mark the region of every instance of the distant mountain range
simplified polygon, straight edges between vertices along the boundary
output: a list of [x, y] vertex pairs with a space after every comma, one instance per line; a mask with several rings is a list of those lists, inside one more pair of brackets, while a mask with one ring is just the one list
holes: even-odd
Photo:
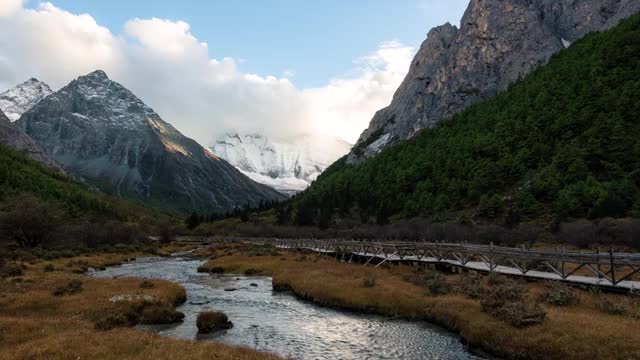
[[268, 185], [285, 194], [292, 195], [305, 189], [332, 163], [340, 157], [348, 153], [351, 145], [346, 142], [336, 138], [321, 139], [303, 135], [285, 140], [273, 140], [265, 136], [257, 134], [240, 135], [236, 134], [228, 134], [221, 138], [210, 148], [213, 153], [229, 162], [256, 182]]
[[194, 141], [184, 136], [128, 90], [121, 85], [109, 79], [103, 71], [96, 71], [88, 75], [78, 78], [57, 92], [52, 92], [48, 86], [34, 79], [4, 93], [0, 107], [19, 119], [14, 123], [51, 158], [63, 165], [65, 170], [104, 191], [121, 197], [139, 200], [160, 207], [183, 212], [196, 210], [201, 212], [222, 211], [263, 201], [279, 200], [284, 198], [282, 194], [266, 186], [253, 181], [225, 161], [217, 157]]
[[348, 162], [353, 164], [375, 155], [390, 145], [413, 136], [422, 129], [435, 127], [471, 105], [494, 96], [541, 65], [547, 63], [551, 56], [590, 32], [607, 29], [617, 24], [620, 20], [640, 11], [640, 0], [631, 0], [471, 0], [461, 22], [460, 28], [447, 23], [431, 30], [412, 62], [408, 73], [389, 106], [377, 112], [349, 155]]

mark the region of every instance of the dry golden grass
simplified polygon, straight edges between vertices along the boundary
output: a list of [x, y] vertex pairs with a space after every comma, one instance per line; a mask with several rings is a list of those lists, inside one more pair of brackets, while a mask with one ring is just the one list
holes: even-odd
[[259, 360], [279, 359], [275, 356], [242, 348], [231, 347], [216, 343], [178, 340], [166, 338], [150, 333], [129, 329], [119, 329], [104, 333], [94, 331], [91, 325], [84, 321], [54, 317], [12, 317], [0, 316], [0, 349], [0, 360], [37, 359], [99, 359], [106, 360], [139, 359], [151, 360], [160, 359], [210, 359], [229, 360], [236, 359]]
[[[76, 273], [87, 267], [97, 267], [120, 263], [140, 254], [105, 254], [34, 262], [27, 265], [23, 275], [18, 278], [0, 279], [0, 359], [277, 359], [274, 355], [207, 342], [181, 341], [127, 328], [102, 332], [95, 329], [95, 323], [116, 311], [123, 303], [114, 303], [109, 300], [116, 295], [150, 295], [153, 300], [145, 300], [145, 305], [151, 304], [171, 308], [185, 300], [185, 289], [172, 282], [160, 280], [146, 280], [131, 278], [105, 279], [94, 278]], [[82, 290], [76, 293], [60, 296], [53, 295], [54, 290], [74, 280], [82, 281]]]
[[[586, 291], [580, 291], [581, 302], [577, 305], [568, 307], [545, 306], [547, 317], [543, 324], [522, 329], [515, 328], [482, 312], [479, 302], [460, 295], [430, 296], [424, 288], [408, 283], [401, 276], [411, 270], [407, 266], [394, 266], [389, 269], [366, 267], [361, 265], [340, 263], [326, 257], [285, 253], [279, 256], [244, 256], [241, 251], [254, 251], [250, 248], [235, 247], [232, 251], [217, 249], [218, 253], [228, 253], [209, 262], [204, 267], [220, 267], [229, 272], [243, 272], [252, 267], [273, 275], [274, 288], [289, 289], [299, 296], [321, 305], [413, 319], [423, 319], [437, 323], [457, 332], [470, 344], [507, 358], [560, 359], [640, 359], [640, 321], [628, 317], [608, 315], [597, 310], [594, 305], [594, 295]], [[531, 299], [537, 299], [544, 290], [543, 284], [529, 284]], [[375, 287], [364, 287], [364, 279], [369, 276], [375, 277]], [[614, 301], [627, 301], [623, 296], [607, 295]], [[450, 281], [457, 276], [449, 276]]]

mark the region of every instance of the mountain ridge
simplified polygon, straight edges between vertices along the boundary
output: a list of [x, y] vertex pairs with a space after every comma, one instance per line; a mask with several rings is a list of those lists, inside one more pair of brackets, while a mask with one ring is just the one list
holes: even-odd
[[23, 132], [0, 110], [0, 144], [1, 144], [19, 152], [53, 170], [64, 173], [64, 171], [61, 164], [51, 158], [27, 135]]
[[640, 0], [586, 0], [582, 1], [562, 0], [558, 1], [542, 0], [527, 1], [523, 0], [472, 0], [462, 19], [460, 28], [447, 24], [432, 29], [412, 62], [407, 76], [396, 92], [390, 105], [376, 113], [367, 129], [362, 133], [347, 160], [351, 165], [375, 155], [388, 146], [401, 140], [410, 138], [423, 128], [431, 128], [471, 105], [496, 95], [517, 80], [548, 61], [551, 56], [564, 48], [570, 43], [593, 31], [608, 29], [624, 18], [640, 11]]
[[63, 164], [72, 173], [76, 174], [106, 192], [151, 203], [156, 206], [187, 212], [194, 210], [201, 211], [223, 211], [265, 200], [282, 199], [281, 195], [274, 190], [254, 182], [242, 174], [229, 164], [213, 155], [193, 140], [186, 137], [165, 121], [151, 108], [120, 84], [109, 79], [104, 71], [98, 70], [78, 78], [37, 104], [18, 119], [17, 124], [29, 135], [52, 157]]
[[280, 207], [279, 213], [298, 225], [330, 225], [334, 219], [348, 217], [366, 223], [375, 219], [378, 223], [416, 217], [459, 221], [466, 224], [481, 221], [512, 226], [521, 222], [540, 222], [553, 226], [567, 220], [633, 217], [640, 217], [640, 124], [637, 120], [640, 112], [640, 66], [640, 13], [608, 31], [591, 33], [552, 57], [548, 64], [534, 71], [497, 96], [471, 106], [441, 126], [423, 129], [417, 136], [384, 149], [380, 154], [356, 165], [348, 164], [345, 157], [328, 168], [309, 189], [295, 197], [291, 203]]

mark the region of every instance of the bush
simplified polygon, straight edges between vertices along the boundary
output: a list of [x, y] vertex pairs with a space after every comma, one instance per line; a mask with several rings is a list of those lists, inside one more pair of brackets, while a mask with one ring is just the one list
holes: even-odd
[[229, 329], [233, 327], [233, 323], [229, 321], [227, 315], [221, 312], [217, 311], [207, 311], [199, 314], [196, 323], [199, 333], [204, 334], [226, 329]]
[[501, 307], [496, 314], [496, 317], [511, 324], [512, 326], [521, 328], [542, 323], [546, 316], [546, 314], [542, 307], [537, 304], [533, 304], [526, 302], [510, 302]]
[[559, 282], [555, 281], [545, 283], [546, 291], [542, 294], [541, 301], [549, 304], [559, 306], [567, 306], [576, 304], [580, 301], [577, 295], [573, 290], [573, 289], [564, 283]]
[[205, 265], [198, 267], [197, 271], [201, 273], [220, 274], [224, 273], [225, 272], [224, 268], [220, 267], [211, 267], [205, 266], [206, 264]]
[[71, 280], [66, 284], [54, 290], [52, 294], [55, 296], [73, 295], [82, 291], [82, 282], [79, 280]]
[[24, 275], [23, 274], [23, 269], [22, 265], [14, 263], [9, 263], [4, 266], [5, 267], [0, 268], [0, 278], [16, 277]]
[[59, 225], [61, 217], [60, 212], [48, 204], [32, 196], [23, 195], [9, 201], [10, 205], [0, 217], [1, 230], [4, 236], [14, 241], [19, 245], [26, 248], [33, 248], [41, 245], [47, 241], [56, 230]]
[[51, 272], [55, 271], [55, 269], [53, 265], [49, 264], [44, 267], [44, 272]]
[[435, 273], [427, 282], [427, 286], [431, 294], [436, 296], [440, 295], [444, 295], [448, 294], [451, 290], [451, 286], [447, 280], [445, 275], [439, 273]]
[[611, 315], [627, 315], [628, 311], [626, 304], [621, 302], [614, 302], [608, 297], [602, 294], [597, 294], [594, 300], [594, 304], [597, 309], [602, 312]]
[[528, 299], [528, 288], [526, 283], [518, 282], [503, 276], [499, 277], [493, 274], [488, 277], [487, 282], [489, 286], [483, 289], [480, 303], [483, 311], [516, 327], [524, 327], [542, 323], [546, 317], [546, 313], [539, 305], [530, 303]]
[[101, 331], [107, 331], [119, 327], [124, 327], [136, 325], [130, 323], [127, 317], [125, 314], [119, 313], [112, 313], [114, 314], [109, 314], [95, 322], [95, 329]]
[[139, 287], [143, 289], [150, 289], [155, 288], [155, 284], [151, 281], [147, 280], [143, 280], [140, 284]]
[[376, 283], [376, 279], [374, 275], [370, 273], [366, 273], [363, 279], [363, 287], [368, 288], [370, 288], [375, 287]]
[[501, 277], [505, 280], [499, 283], [488, 281], [489, 286], [482, 292], [481, 304], [483, 311], [490, 313], [494, 313], [507, 304], [513, 302], [522, 302], [526, 300], [528, 292], [526, 284], [509, 279], [505, 277]]
[[143, 324], [170, 324], [184, 320], [184, 314], [181, 312], [175, 310], [172, 306], [165, 304], [152, 304], [144, 307], [141, 312], [139, 321]]
[[483, 280], [481, 276], [474, 274], [469, 273], [462, 276], [459, 280], [457, 284], [459, 290], [467, 297], [473, 299], [477, 299], [481, 298], [482, 293], [483, 289]]
[[412, 271], [403, 275], [403, 280], [408, 282], [417, 286], [425, 287], [428, 285], [428, 281], [434, 276], [433, 272], [425, 270], [418, 268], [414, 268]]

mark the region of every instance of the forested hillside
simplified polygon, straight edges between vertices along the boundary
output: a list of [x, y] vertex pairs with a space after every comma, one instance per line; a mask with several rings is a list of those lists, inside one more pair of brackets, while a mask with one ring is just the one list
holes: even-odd
[[334, 164], [306, 191], [277, 210], [280, 223], [327, 226], [337, 218], [355, 215], [363, 221], [387, 222], [390, 218], [431, 217], [465, 217], [512, 224], [527, 220], [561, 221], [572, 218], [626, 217], [640, 215], [640, 120], [640, 15], [636, 15], [607, 32], [590, 34], [553, 57], [549, 63], [515, 84], [499, 96], [470, 108], [437, 128], [424, 130], [412, 139], [396, 145], [358, 166], [345, 165], [344, 159]]
[[1, 239], [5, 241], [14, 241], [25, 246], [54, 245], [61, 243], [106, 243], [127, 242], [143, 236], [147, 233], [158, 233], [159, 228], [168, 224], [173, 216], [147, 207], [114, 198], [92, 191], [85, 186], [72, 180], [65, 175], [50, 169], [16, 151], [0, 145], [0, 229], [2, 233]]

